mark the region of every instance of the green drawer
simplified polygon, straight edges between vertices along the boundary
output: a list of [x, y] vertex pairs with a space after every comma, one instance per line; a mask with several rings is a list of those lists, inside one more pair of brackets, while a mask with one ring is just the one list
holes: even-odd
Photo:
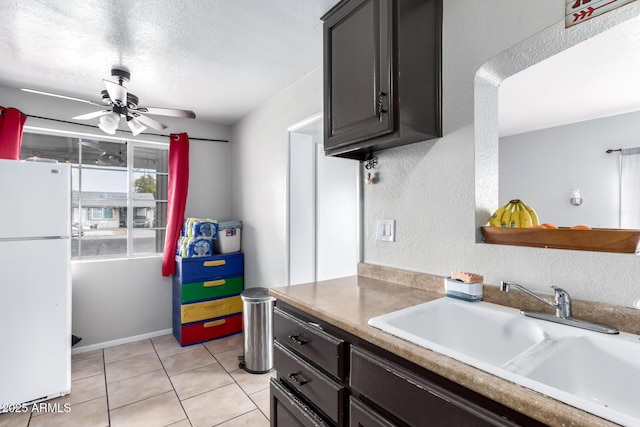
[[219, 279], [207, 281], [184, 284], [182, 284], [181, 295], [181, 303], [187, 303], [195, 301], [205, 300], [227, 296], [240, 294], [243, 289], [243, 276], [238, 277]]

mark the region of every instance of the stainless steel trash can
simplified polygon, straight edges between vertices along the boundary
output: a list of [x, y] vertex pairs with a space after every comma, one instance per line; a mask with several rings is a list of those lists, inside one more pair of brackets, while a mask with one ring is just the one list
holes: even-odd
[[251, 288], [244, 290], [241, 294], [243, 305], [244, 354], [244, 360], [240, 363], [240, 367], [251, 373], [265, 373], [273, 370], [273, 306], [275, 299], [269, 295], [267, 288]]

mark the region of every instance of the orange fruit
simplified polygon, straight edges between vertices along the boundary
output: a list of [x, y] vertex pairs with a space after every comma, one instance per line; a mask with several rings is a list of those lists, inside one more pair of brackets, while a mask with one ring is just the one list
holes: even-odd
[[542, 225], [532, 225], [527, 228], [545, 229], [546, 229], [546, 227]]
[[575, 225], [571, 227], [571, 229], [578, 230], [591, 230], [592, 228], [586, 225]]
[[542, 223], [544, 224], [540, 224], [545, 228], [550, 229], [558, 229], [558, 226], [554, 225], [556, 224], [548, 223]]

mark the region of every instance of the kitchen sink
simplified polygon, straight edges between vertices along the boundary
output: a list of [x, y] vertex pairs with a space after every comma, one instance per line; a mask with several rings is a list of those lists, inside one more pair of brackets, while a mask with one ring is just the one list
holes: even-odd
[[640, 425], [640, 341], [640, 336], [624, 333], [609, 335], [522, 316], [519, 310], [484, 302], [466, 302], [448, 298], [442, 298], [370, 319], [369, 325], [428, 349], [445, 355], [604, 418], [623, 425]]
[[391, 334], [432, 350], [463, 360], [468, 358], [498, 366], [502, 365], [535, 344], [543, 341], [545, 337], [544, 331], [534, 323], [519, 315], [517, 310], [485, 302], [466, 303], [447, 298], [443, 298], [368, 320], [369, 324]]

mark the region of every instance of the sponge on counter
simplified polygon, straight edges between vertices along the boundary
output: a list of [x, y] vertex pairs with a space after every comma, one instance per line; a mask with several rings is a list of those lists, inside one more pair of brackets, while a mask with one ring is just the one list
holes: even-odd
[[452, 272], [450, 278], [461, 281], [465, 283], [470, 283], [468, 284], [477, 283], [483, 283], [483, 275], [473, 273], [463, 272]]

